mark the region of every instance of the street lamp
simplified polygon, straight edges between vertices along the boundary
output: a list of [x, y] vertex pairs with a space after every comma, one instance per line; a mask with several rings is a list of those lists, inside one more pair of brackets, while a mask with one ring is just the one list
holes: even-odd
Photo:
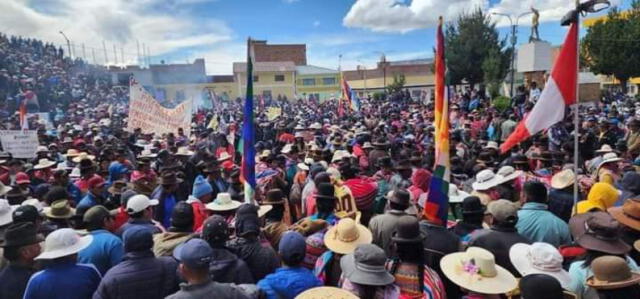
[[71, 51], [70, 41], [67, 37], [63, 32], [64, 31], [59, 31], [59, 33], [63, 36], [66, 41], [68, 47], [68, 51], [69, 57], [73, 60], [72, 54]]
[[603, 10], [609, 8], [611, 4], [608, 0], [591, 0], [581, 3], [577, 0], [576, 1], [576, 9], [570, 11], [562, 18], [561, 23], [562, 26], [567, 26], [574, 22], [578, 22], [578, 15], [580, 12], [583, 16], [589, 13], [595, 13]]
[[511, 76], [510, 83], [510, 97], [514, 96], [515, 59], [515, 46], [517, 42], [517, 35], [516, 37], [518, 23], [520, 18], [532, 13], [533, 12], [526, 12], [522, 13], [516, 17], [515, 25], [511, 16], [503, 13], [493, 12], [492, 15], [507, 17], [509, 21], [512, 30], [511, 35], [511, 42], [512, 50], [510, 67], [511, 71], [510, 78]]

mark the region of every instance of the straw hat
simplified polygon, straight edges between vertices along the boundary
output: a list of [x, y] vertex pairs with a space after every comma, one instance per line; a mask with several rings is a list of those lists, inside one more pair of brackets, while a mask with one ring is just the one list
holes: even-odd
[[273, 207], [272, 205], [262, 204], [258, 206], [258, 210], [257, 213], [259, 218], [263, 217], [265, 215], [270, 211], [271, 211]]
[[559, 172], [554, 175], [553, 176], [551, 180], [551, 187], [555, 189], [563, 189], [574, 184], [576, 177], [574, 172], [570, 169], [566, 169]]
[[146, 149], [142, 151], [141, 152], [138, 156], [139, 159], [149, 159], [157, 157], [157, 154], [156, 154], [151, 151], [152, 150]]
[[62, 155], [68, 158], [71, 158], [76, 157], [81, 153], [75, 149], [68, 149], [66, 154]]
[[472, 184], [472, 188], [477, 191], [484, 191], [494, 187], [501, 183], [501, 177], [497, 175], [490, 169], [486, 169], [481, 171], [476, 174], [475, 182]]
[[557, 249], [548, 243], [537, 242], [532, 244], [518, 243], [513, 245], [509, 251], [509, 256], [513, 265], [523, 277], [530, 274], [545, 274], [554, 277], [559, 281], [563, 288], [568, 289], [571, 282], [571, 278], [568, 272], [562, 268], [563, 258]]
[[504, 183], [508, 182], [517, 178], [521, 176], [523, 172], [519, 170], [515, 170], [515, 168], [507, 165], [500, 168], [496, 174], [502, 178], [501, 182]]
[[599, 153], [609, 153], [613, 152], [613, 150], [611, 146], [607, 144], [603, 144], [600, 149], [599, 149], [594, 152]]
[[637, 231], [640, 231], [640, 200], [634, 199], [629, 199], [624, 202], [623, 206], [619, 207], [613, 207], [608, 209], [609, 214], [619, 222]]
[[53, 231], [46, 238], [43, 252], [35, 258], [36, 260], [49, 259], [54, 259], [71, 255], [77, 253], [91, 244], [93, 236], [89, 235], [82, 237], [75, 231], [69, 228], [64, 228]]
[[75, 213], [75, 209], [71, 208], [70, 204], [69, 204], [68, 200], [57, 200], [52, 203], [51, 206], [44, 208], [44, 213], [46, 217], [54, 219], [68, 219], [72, 217]]
[[461, 203], [466, 197], [470, 196], [470, 194], [461, 190], [459, 190], [457, 186], [454, 184], [449, 184], [449, 190], [448, 195], [450, 204], [451, 203]]
[[85, 152], [83, 152], [71, 160], [75, 163], [79, 163], [83, 160], [87, 159], [93, 161], [95, 158], [96, 157]]
[[595, 259], [591, 265], [591, 269], [594, 275], [587, 279], [586, 284], [594, 289], [607, 290], [617, 289], [639, 284], [640, 282], [640, 273], [632, 272], [625, 259], [617, 256], [602, 256]]
[[484, 249], [477, 247], [470, 247], [464, 252], [458, 252], [449, 254], [443, 257], [440, 261], [440, 266], [445, 276], [457, 285], [471, 291], [483, 294], [504, 294], [516, 288], [518, 283], [515, 277], [507, 270], [495, 264], [495, 258], [492, 253]]
[[610, 152], [612, 153], [607, 153], [603, 155], [602, 160], [598, 165], [597, 168], [596, 173], [604, 164], [609, 163], [618, 162], [623, 160], [623, 159], [618, 157], [616, 153]]
[[372, 233], [364, 226], [356, 222], [350, 218], [344, 218], [339, 221], [338, 224], [330, 228], [324, 236], [324, 242], [326, 247], [332, 251], [341, 254], [348, 254], [353, 252], [358, 245], [371, 243], [372, 239]]
[[214, 211], [228, 211], [236, 209], [242, 204], [237, 201], [232, 200], [230, 193], [218, 193], [214, 201], [210, 202], [211, 203], [206, 204], [206, 209]]
[[317, 287], [315, 288], [309, 289], [295, 297], [295, 299], [358, 299], [358, 297], [346, 290], [341, 289], [336, 287]]
[[369, 141], [365, 142], [364, 143], [362, 147], [362, 149], [372, 149], [374, 148], [372, 144], [370, 143], [372, 142], [367, 142]]
[[33, 169], [37, 170], [42, 169], [48, 168], [53, 166], [57, 163], [56, 162], [48, 160], [49, 159], [39, 159], [38, 164], [34, 165]]
[[179, 147], [175, 155], [180, 156], [190, 156], [194, 155], [194, 152], [189, 150], [188, 147]]

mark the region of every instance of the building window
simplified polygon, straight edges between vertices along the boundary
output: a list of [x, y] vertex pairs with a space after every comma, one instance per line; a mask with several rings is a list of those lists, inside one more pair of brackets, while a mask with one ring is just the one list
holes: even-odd
[[259, 76], [255, 75], [253, 77], [253, 82], [258, 82], [259, 80]]
[[323, 85], [335, 85], [336, 83], [336, 79], [333, 77], [326, 77], [328, 78], [323, 78]]
[[315, 79], [313, 78], [309, 78], [305, 79], [302, 79], [302, 85], [308, 86], [313, 85], [315, 85]]
[[278, 82], [284, 82], [285, 80], [285, 76], [283, 75], [275, 75], [275, 81]]

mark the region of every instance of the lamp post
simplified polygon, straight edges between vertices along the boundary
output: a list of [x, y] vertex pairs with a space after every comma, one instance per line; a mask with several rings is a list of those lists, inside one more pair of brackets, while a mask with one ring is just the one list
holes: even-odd
[[491, 14], [500, 16], [507, 17], [510, 23], [511, 31], [511, 45], [512, 51], [511, 55], [510, 68], [510, 97], [514, 96], [515, 59], [515, 46], [517, 42], [517, 28], [519, 20], [522, 17], [532, 13], [533, 12], [526, 12], [522, 13], [516, 17], [515, 25], [511, 16], [507, 14], [499, 13], [495, 12]]
[[68, 48], [68, 54], [71, 59], [73, 59], [73, 57], [71, 51], [70, 41], [67, 37], [63, 32], [64, 31], [59, 31], [59, 33], [63, 36], [66, 41]]

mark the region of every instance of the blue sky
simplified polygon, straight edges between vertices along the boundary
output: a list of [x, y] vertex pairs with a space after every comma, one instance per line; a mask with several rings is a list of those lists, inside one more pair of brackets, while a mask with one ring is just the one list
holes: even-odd
[[[442, 15], [449, 21], [460, 13], [479, 6], [488, 11], [515, 15], [528, 10], [532, 4], [541, 11], [540, 36], [555, 45], [561, 43], [566, 29], [559, 26], [559, 19], [572, 6], [573, 0], [323, 0], [60, 0], [1, 0], [0, 5], [0, 32], [34, 37], [61, 44], [65, 41], [57, 31], [63, 30], [73, 43], [75, 56], [85, 57], [91, 62], [95, 55], [97, 63], [136, 63], [143, 44], [149, 48], [153, 63], [166, 62], [185, 62], [201, 57], [206, 58], [208, 74], [226, 74], [231, 72], [232, 62], [243, 60], [246, 55], [246, 38], [266, 39], [271, 43], [307, 43], [308, 63], [331, 68], [338, 68], [338, 56], [342, 54], [342, 69], [352, 69], [362, 63], [372, 68], [383, 52], [391, 60], [423, 58], [431, 57], [437, 16]], [[521, 18], [518, 39], [520, 43], [528, 41], [530, 16]], [[497, 20], [503, 37], [510, 31], [506, 17]], [[611, 0], [615, 4], [628, 7], [630, 0]], [[103, 42], [107, 49], [105, 58]]]

